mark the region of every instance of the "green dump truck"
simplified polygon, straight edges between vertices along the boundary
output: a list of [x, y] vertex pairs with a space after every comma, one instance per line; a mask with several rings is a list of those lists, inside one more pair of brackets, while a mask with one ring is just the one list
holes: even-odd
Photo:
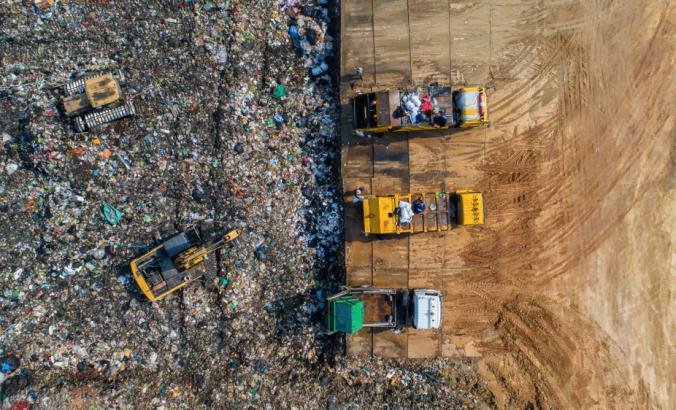
[[328, 298], [327, 303], [326, 326], [329, 333], [341, 332], [348, 334], [353, 334], [364, 328], [382, 328], [396, 330], [401, 330], [407, 328], [412, 324], [416, 329], [436, 329], [440, 327], [442, 318], [442, 295], [440, 291], [429, 289], [418, 289], [414, 290], [389, 288], [359, 287], [361, 288], [348, 288]]

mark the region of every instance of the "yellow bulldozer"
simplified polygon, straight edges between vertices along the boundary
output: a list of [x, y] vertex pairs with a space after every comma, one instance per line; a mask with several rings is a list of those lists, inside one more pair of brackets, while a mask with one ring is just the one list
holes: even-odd
[[73, 118], [73, 125], [76, 132], [84, 132], [100, 125], [127, 117], [135, 115], [135, 109], [131, 101], [126, 101], [123, 94], [118, 81], [109, 73], [86, 76], [64, 85], [62, 91], [61, 105], [66, 116]]
[[194, 226], [189, 229], [171, 237], [141, 256], [131, 261], [130, 267], [135, 280], [141, 290], [148, 299], [154, 302], [160, 300], [187, 285], [202, 276], [206, 271], [202, 264], [207, 260], [208, 255], [224, 247], [240, 236], [240, 231], [236, 229], [230, 230], [221, 235], [217, 235], [211, 240], [206, 239], [206, 230], [198, 226]]
[[460, 189], [450, 193], [440, 192], [433, 193], [399, 194], [380, 196], [365, 196], [362, 201], [363, 215], [363, 233], [368, 234], [395, 234], [446, 231], [456, 226], [477, 225], [484, 225], [486, 218], [486, 211], [483, 193], [465, 189]]

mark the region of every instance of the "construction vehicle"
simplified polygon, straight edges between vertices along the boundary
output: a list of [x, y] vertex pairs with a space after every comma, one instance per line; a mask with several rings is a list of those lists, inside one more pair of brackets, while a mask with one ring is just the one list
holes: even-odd
[[466, 189], [461, 189], [448, 193], [439, 192], [435, 193], [400, 194], [381, 196], [366, 195], [362, 201], [363, 217], [363, 233], [368, 234], [394, 234], [447, 231], [459, 225], [481, 225], [485, 223], [486, 215], [485, 201], [482, 193]]
[[210, 254], [224, 247], [240, 236], [240, 231], [235, 229], [221, 235], [215, 235], [214, 239], [208, 240], [208, 230], [201, 227], [193, 226], [185, 231], [171, 237], [143, 255], [131, 261], [130, 267], [135, 280], [141, 290], [148, 299], [154, 302], [160, 300], [202, 276], [207, 270], [202, 266]]
[[135, 115], [135, 108], [131, 102], [125, 100], [118, 81], [109, 73], [84, 76], [73, 82], [69, 82], [63, 86], [61, 103], [66, 116], [73, 118], [73, 125], [76, 132], [84, 132], [100, 125], [127, 117]]
[[477, 127], [488, 123], [487, 100], [486, 89], [482, 87], [465, 87], [457, 90], [453, 91], [453, 114], [454, 124], [458, 127], [462, 128]]
[[327, 303], [326, 325], [329, 333], [340, 332], [350, 334], [355, 333], [364, 328], [378, 328], [399, 331], [408, 328], [411, 324], [417, 329], [437, 329], [441, 326], [442, 314], [442, 293], [436, 290], [426, 289], [418, 289], [411, 291], [407, 289], [383, 288], [377, 288], [367, 286], [359, 288], [348, 288], [328, 298]]
[[[351, 99], [354, 131], [360, 133], [375, 133], [434, 130], [447, 129], [453, 127], [463, 128], [480, 126], [488, 122], [486, 91], [485, 87], [465, 87], [454, 90], [450, 87], [445, 87], [434, 84], [424, 88], [395, 88], [383, 91], [358, 94]], [[430, 96], [432, 112], [451, 116], [444, 125], [436, 123], [432, 120], [437, 114], [430, 116], [420, 115], [424, 110], [425, 104], [420, 102]]]

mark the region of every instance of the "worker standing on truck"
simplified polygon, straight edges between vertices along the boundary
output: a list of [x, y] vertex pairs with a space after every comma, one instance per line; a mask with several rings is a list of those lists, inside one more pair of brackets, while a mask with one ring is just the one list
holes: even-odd
[[435, 127], [443, 127], [447, 125], [448, 123], [448, 118], [443, 110], [441, 110], [434, 114], [433, 121]]
[[361, 187], [356, 189], [355, 188], [354, 194], [353, 203], [357, 204], [362, 202], [364, 200], [363, 189], [365, 189]]
[[421, 112], [422, 112], [427, 116], [431, 118], [432, 117], [434, 112], [433, 107], [432, 100], [430, 96], [424, 96], [421, 100], [422, 103], [421, 108]]
[[417, 198], [413, 203], [413, 211], [415, 214], [419, 214], [425, 211], [426, 206], [421, 198]]

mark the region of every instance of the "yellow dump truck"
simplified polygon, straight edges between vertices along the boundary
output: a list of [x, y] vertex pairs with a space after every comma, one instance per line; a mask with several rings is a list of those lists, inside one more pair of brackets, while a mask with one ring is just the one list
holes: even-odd
[[240, 236], [240, 230], [230, 230], [223, 235], [216, 235], [212, 241], [205, 238], [206, 233], [197, 227], [193, 227], [181, 233], [171, 237], [145, 254], [131, 261], [130, 267], [135, 280], [143, 293], [151, 301], [157, 301], [178, 290], [202, 276], [206, 272], [202, 264], [207, 260], [208, 255], [225, 246]]
[[135, 115], [135, 109], [131, 102], [126, 101], [118, 82], [111, 74], [107, 73], [82, 77], [76, 81], [68, 83], [63, 86], [61, 103], [65, 115], [73, 118], [74, 129], [78, 132], [83, 132], [100, 125], [130, 116]]
[[453, 127], [465, 128], [481, 126], [488, 123], [487, 98], [485, 87], [464, 87], [454, 90], [450, 87], [445, 87], [437, 85], [431, 85], [426, 88], [395, 88], [383, 91], [358, 94], [351, 99], [354, 132], [384, 133], [389, 132], [420, 131], [446, 129]]
[[449, 230], [458, 225], [481, 225], [485, 223], [486, 213], [483, 193], [465, 189], [448, 193], [440, 192], [435, 193], [399, 194], [383, 196], [365, 196], [362, 202], [363, 214], [363, 231], [367, 234], [396, 234], [444, 231]]

